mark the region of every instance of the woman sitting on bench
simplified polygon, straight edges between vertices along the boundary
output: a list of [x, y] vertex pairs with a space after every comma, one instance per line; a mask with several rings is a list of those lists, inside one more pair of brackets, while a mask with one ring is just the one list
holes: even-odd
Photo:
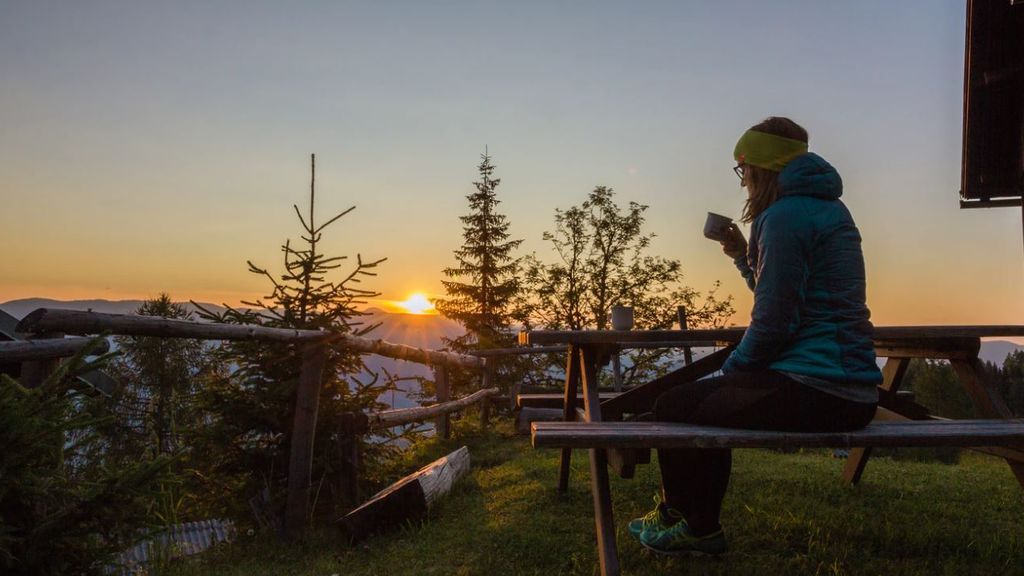
[[[840, 200], [843, 184], [837, 171], [821, 157], [808, 151], [808, 132], [788, 118], [771, 117], [745, 132], [734, 149], [735, 169], [748, 193], [741, 221], [752, 224], [750, 246], [734, 223], [722, 244], [755, 294], [751, 319], [744, 336], [723, 367], [723, 375], [679, 385], [660, 396], [655, 407], [656, 420], [738, 428], [806, 432], [848, 431], [864, 427], [874, 418], [881, 375], [875, 360], [869, 311], [865, 302], [865, 274], [860, 234], [846, 206]], [[730, 449], [661, 449], [658, 453], [662, 479], [662, 496], [655, 510], [630, 522], [629, 529], [647, 549], [666, 554], [720, 554], [728, 547], [719, 520], [731, 468]]]

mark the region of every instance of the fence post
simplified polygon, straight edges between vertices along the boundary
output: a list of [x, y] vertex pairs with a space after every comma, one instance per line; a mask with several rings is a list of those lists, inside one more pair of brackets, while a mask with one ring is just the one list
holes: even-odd
[[327, 345], [321, 342], [315, 342], [302, 346], [302, 365], [296, 395], [295, 409], [291, 437], [287, 501], [285, 515], [285, 536], [290, 539], [298, 537], [308, 524], [312, 460], [322, 375], [326, 360]]
[[[493, 386], [495, 367], [492, 361], [494, 358], [483, 358], [484, 363], [482, 389], [487, 389]], [[481, 429], [486, 429], [489, 423], [490, 407], [490, 397], [488, 396], [483, 398], [480, 405], [481, 421]]]
[[[436, 399], [437, 403], [447, 402], [450, 398], [450, 388], [447, 365], [439, 364], [434, 367], [435, 379], [435, 385]], [[450, 422], [448, 414], [444, 414], [436, 420], [436, 431], [439, 437], [446, 439], [450, 438]]]
[[623, 386], [620, 356], [620, 350], [616, 349], [612, 354], [611, 358], [613, 371], [613, 390], [616, 392], [620, 392]]
[[[41, 386], [44, 381], [55, 371], [61, 361], [60, 357], [50, 359], [29, 361], [21, 363], [19, 380], [21, 385], [27, 388], [35, 388]], [[31, 336], [28, 340], [56, 339], [65, 337], [63, 333], [50, 332], [38, 334]]]
[[[680, 330], [688, 330], [687, 317], [687, 311], [685, 306], [677, 306], [677, 312]], [[684, 363], [688, 365], [693, 362], [692, 352], [691, 347], [687, 346], [683, 348], [684, 356]]]
[[339, 444], [341, 467], [341, 492], [346, 501], [346, 506], [354, 507], [360, 503], [358, 486], [360, 461], [360, 430], [357, 424], [357, 415], [353, 413], [342, 413], [339, 428]]

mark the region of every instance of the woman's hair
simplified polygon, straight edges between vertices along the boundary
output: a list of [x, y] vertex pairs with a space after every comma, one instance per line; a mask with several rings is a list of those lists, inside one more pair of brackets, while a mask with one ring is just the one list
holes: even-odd
[[[746, 223], [750, 223], [778, 198], [778, 172], [747, 164], [744, 168], [744, 178], [749, 194], [740, 220]], [[802, 127], [786, 117], [769, 117], [751, 128], [751, 130], [808, 143], [808, 132]]]

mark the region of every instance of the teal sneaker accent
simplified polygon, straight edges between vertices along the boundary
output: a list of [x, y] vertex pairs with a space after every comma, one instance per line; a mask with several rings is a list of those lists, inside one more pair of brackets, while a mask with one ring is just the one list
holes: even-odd
[[684, 522], [679, 522], [662, 530], [649, 530], [642, 532], [639, 538], [642, 545], [646, 548], [656, 553], [675, 556], [684, 555], [718, 555], [724, 553], [727, 549], [727, 542], [722, 530], [700, 537], [696, 537], [691, 534], [688, 525]]
[[631, 520], [628, 525], [628, 530], [633, 537], [640, 538], [641, 534], [648, 530], [663, 530], [676, 523], [681, 522], [683, 518], [682, 514], [672, 508], [665, 506], [658, 495], [654, 495], [654, 499], [655, 505], [654, 509], [642, 517]]

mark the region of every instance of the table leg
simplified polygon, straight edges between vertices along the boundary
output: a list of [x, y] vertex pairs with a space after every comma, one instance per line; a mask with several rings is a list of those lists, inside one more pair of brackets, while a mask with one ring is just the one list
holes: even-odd
[[[567, 353], [566, 379], [563, 420], [568, 421], [576, 421], [576, 403], [580, 371], [579, 348], [573, 345], [569, 345]], [[562, 448], [558, 484], [558, 492], [563, 493], [567, 491], [569, 477], [572, 448]]]
[[[603, 449], [590, 449], [591, 478], [600, 566], [602, 576], [618, 576], [620, 572], [617, 551], [615, 529], [610, 492], [610, 485], [607, 462], [607, 451]], [[586, 420], [592, 422], [601, 421], [601, 407], [598, 392], [598, 378], [596, 366], [597, 352], [593, 347], [583, 347], [580, 356], [580, 367], [582, 374]]]
[[[871, 452], [870, 448], [857, 447], [851, 449], [841, 476], [842, 480], [847, 483], [854, 484], [859, 482]], [[891, 391], [897, 390], [905, 375], [910, 362], [910, 358], [889, 358], [883, 368], [883, 381], [880, 387], [884, 390]]]
[[[982, 417], [993, 418], [1013, 418], [1013, 415], [996, 390], [992, 390], [980, 377], [983, 372], [981, 361], [977, 357], [966, 360], [958, 359], [951, 360], [952, 366], [956, 372], [961, 383], [969, 394]], [[1007, 463], [1020, 484], [1024, 489], [1024, 463], [1014, 458], [1006, 458]]]

